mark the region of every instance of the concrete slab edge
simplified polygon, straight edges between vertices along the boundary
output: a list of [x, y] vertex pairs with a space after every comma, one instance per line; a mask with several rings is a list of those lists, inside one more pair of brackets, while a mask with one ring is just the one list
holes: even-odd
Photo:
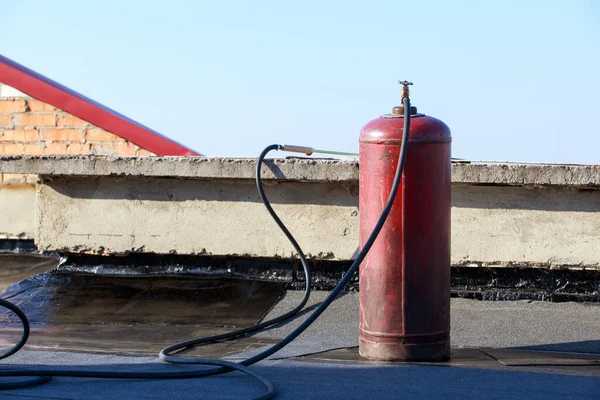
[[[204, 157], [125, 157], [92, 155], [90, 156], [0, 156], [0, 172], [25, 174], [91, 176], [128, 176], [167, 177], [193, 179], [254, 179], [256, 158]], [[600, 190], [600, 165], [542, 165], [498, 164], [473, 164], [462, 162], [453, 164], [452, 171], [452, 183], [469, 184], [476, 184], [532, 186], [564, 186]], [[263, 179], [317, 182], [357, 182], [359, 166], [357, 160], [324, 159], [295, 157], [269, 159], [262, 170]]]

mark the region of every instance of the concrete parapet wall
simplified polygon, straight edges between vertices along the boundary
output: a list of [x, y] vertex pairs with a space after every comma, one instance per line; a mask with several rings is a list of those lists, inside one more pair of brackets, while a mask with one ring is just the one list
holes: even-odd
[[35, 199], [35, 186], [30, 184], [0, 184], [0, 239], [32, 239], [35, 227], [35, 215], [34, 211]]
[[[254, 179], [256, 158], [164, 157], [75, 156], [57, 156], [39, 157], [17, 156], [0, 156], [0, 172], [11, 173], [25, 173], [51, 175], [167, 177], [202, 179]], [[600, 165], [542, 165], [454, 163], [452, 169], [452, 183], [529, 186], [543, 186], [588, 187], [600, 190]], [[358, 181], [358, 162], [354, 160], [339, 160], [291, 157], [267, 160], [261, 174], [265, 180], [274, 179], [281, 180], [302, 181], [353, 182]]]
[[[36, 242], [41, 249], [75, 252], [109, 253], [143, 252], [289, 258], [293, 256], [293, 250], [260, 203], [253, 182], [256, 160], [223, 158], [21, 157], [0, 157], [0, 172], [36, 174], [42, 175], [37, 190]], [[454, 164], [452, 198], [452, 261], [454, 265], [522, 265], [548, 267], [600, 268], [600, 175], [600, 168], [595, 166], [499, 165]], [[318, 160], [292, 158], [269, 161], [263, 171], [267, 193], [275, 208], [308, 254], [314, 259], [349, 260], [356, 254], [358, 242], [358, 164], [354, 161]]]
[[559, 187], [534, 189], [518, 186], [476, 186], [465, 184], [454, 184], [452, 190], [452, 261], [454, 265], [519, 265], [559, 267], [589, 267], [598, 268], [600, 264], [600, 196], [600, 191], [582, 191]]
[[[75, 176], [112, 176], [135, 177], [163, 177], [211, 180], [219, 179], [228, 180], [253, 180], [255, 176], [256, 158], [217, 158], [195, 157], [128, 157], [96, 156], [48, 157], [6, 156], [0, 158], [0, 171], [39, 171], [40, 174], [52, 176], [62, 175]], [[294, 157], [266, 160], [261, 176], [266, 180], [314, 182], [352, 182], [356, 184], [358, 177], [358, 163], [354, 161], [298, 158]]]
[[526, 165], [518, 164], [480, 164], [460, 163], [454, 165], [452, 179], [453, 183], [457, 183], [528, 186], [560, 186], [574, 188], [591, 188], [600, 189], [600, 165], [547, 165], [541, 164], [537, 165], [531, 164]]
[[[293, 257], [293, 249], [264, 208], [251, 181], [208, 181], [166, 178], [61, 177], [43, 179], [43, 183], [38, 186], [37, 207], [39, 218], [36, 233], [36, 241], [41, 249], [50, 250], [119, 253], [132, 251], [143, 252], [264, 257]], [[328, 259], [351, 259], [358, 243], [345, 237], [358, 233], [357, 191], [334, 183], [315, 183], [283, 182], [266, 188], [274, 207], [309, 256]]]

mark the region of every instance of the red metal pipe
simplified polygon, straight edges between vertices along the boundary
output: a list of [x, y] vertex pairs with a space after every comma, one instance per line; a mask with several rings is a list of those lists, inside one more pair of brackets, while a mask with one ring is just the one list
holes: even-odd
[[182, 145], [128, 118], [123, 115], [100, 104], [7, 58], [0, 55], [0, 82], [4, 83], [21, 91], [34, 98], [58, 108], [135, 144], [160, 156], [200, 156], [201, 154]]

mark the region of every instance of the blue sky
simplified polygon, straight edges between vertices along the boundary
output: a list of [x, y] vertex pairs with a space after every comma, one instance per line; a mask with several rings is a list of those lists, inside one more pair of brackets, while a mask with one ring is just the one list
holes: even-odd
[[597, 115], [600, 111], [600, 2], [595, 0], [447, 1], [191, 1], [87, 1], [1, 0], [0, 53], [208, 156], [255, 156], [269, 143], [291, 143], [351, 152], [357, 151], [360, 127], [399, 103], [398, 78], [414, 81], [411, 99], [420, 111], [445, 121], [453, 132], [453, 154], [456, 158], [583, 163], [600, 163], [600, 130]]

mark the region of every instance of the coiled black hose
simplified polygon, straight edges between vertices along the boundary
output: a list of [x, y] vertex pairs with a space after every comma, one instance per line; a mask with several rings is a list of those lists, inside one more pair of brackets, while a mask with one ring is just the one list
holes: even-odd
[[[33, 377], [33, 379], [14, 382], [0, 382], [0, 390], [31, 386], [46, 382], [54, 376], [120, 379], [186, 379], [217, 375], [235, 370], [245, 373], [258, 380], [265, 389], [265, 393], [253, 399], [264, 400], [273, 398], [276, 391], [270, 382], [247, 367], [274, 354], [286, 346], [308, 328], [328, 307], [336, 298], [356, 271], [372, 246], [383, 226], [391, 209], [399, 188], [405, 161], [410, 127], [410, 100], [404, 97], [404, 128], [396, 172], [388, 199], [377, 224], [353, 263], [337, 285], [327, 297], [298, 327], [282, 340], [266, 350], [252, 357], [237, 363], [222, 360], [175, 357], [171, 353], [195, 346], [244, 336], [248, 334], [284, 321], [299, 312], [307, 302], [310, 294], [310, 268], [299, 245], [272, 208], [263, 190], [260, 173], [264, 159], [270, 151], [281, 150], [281, 145], [270, 145], [262, 152], [257, 161], [256, 176], [257, 189], [266, 208], [296, 250], [303, 266], [306, 279], [305, 295], [300, 304], [292, 310], [281, 316], [247, 328], [216, 336], [194, 339], [167, 347], [159, 353], [159, 357], [165, 362], [179, 364], [190, 364], [216, 366], [215, 368], [192, 371], [162, 372], [118, 372], [98, 371], [31, 369], [0, 370], [0, 377]], [[20, 342], [1, 355], [0, 359], [8, 357], [21, 349], [27, 340], [30, 330], [29, 322], [25, 314], [15, 304], [0, 298], [0, 304], [14, 312], [22, 322], [24, 329]]]

